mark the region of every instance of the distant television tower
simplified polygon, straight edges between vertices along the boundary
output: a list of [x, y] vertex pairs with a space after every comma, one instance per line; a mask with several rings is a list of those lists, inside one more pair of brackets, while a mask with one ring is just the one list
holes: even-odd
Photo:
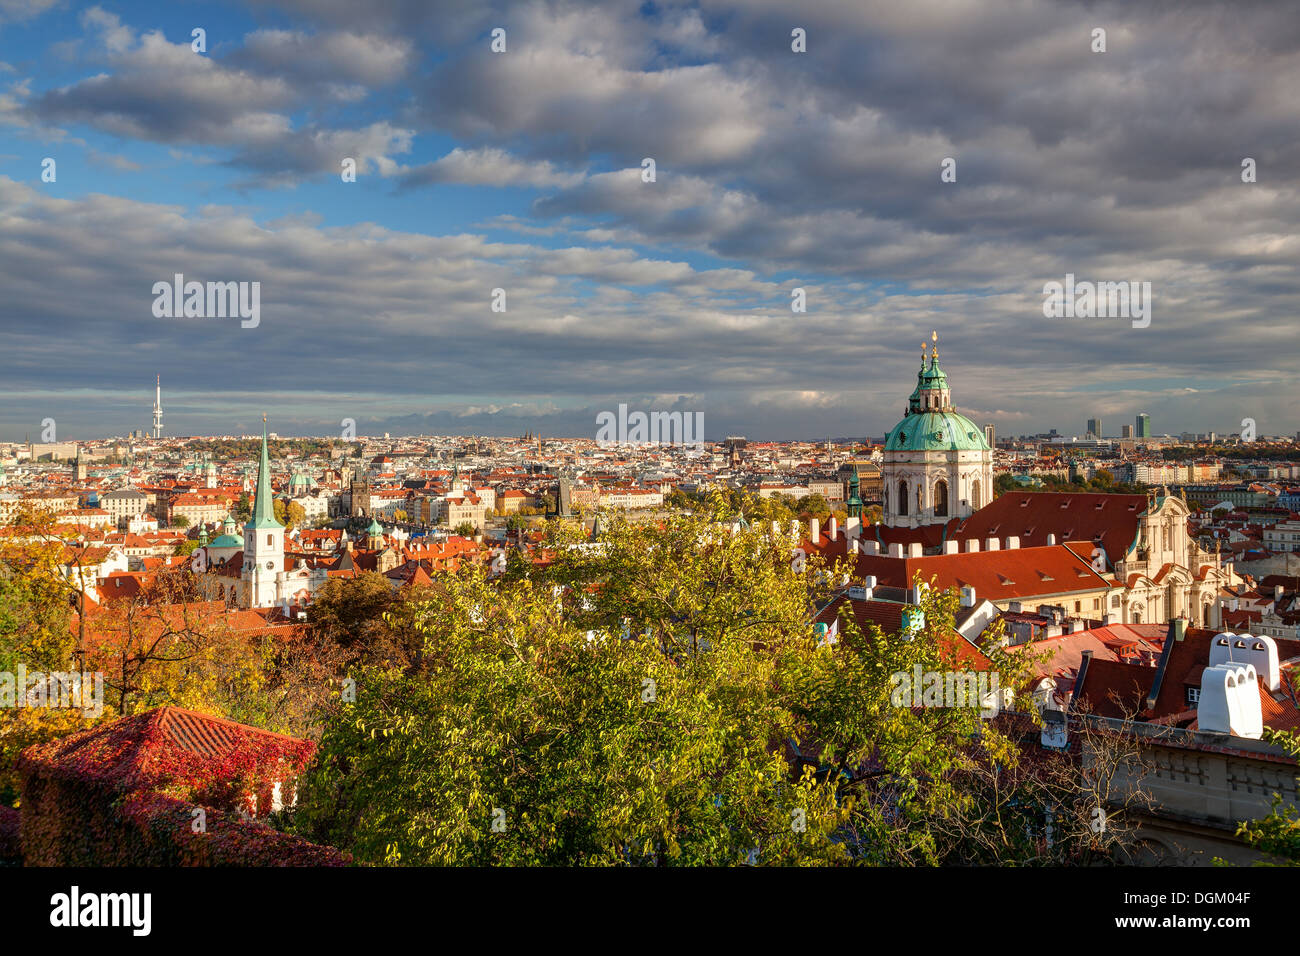
[[155, 402], [153, 408], [153, 438], [160, 439], [162, 435], [162, 415], [160, 381], [160, 376], [158, 376], [156, 382], [156, 393]]

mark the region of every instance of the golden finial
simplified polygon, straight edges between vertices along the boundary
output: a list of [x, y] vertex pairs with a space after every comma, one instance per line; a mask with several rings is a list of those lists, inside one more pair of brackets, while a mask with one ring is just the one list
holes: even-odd
[[264, 412], [262, 416], [262, 417], [264, 424], [265, 424], [267, 420], [267, 416], [265, 412]]
[[922, 343], [922, 354], [921, 363], [923, 369], [925, 366], [927, 355], [928, 343], [924, 341]]
[[932, 355], [935, 360], [937, 360], [938, 353], [937, 340], [937, 329], [932, 332], [932, 342], [934, 343], [932, 347]]

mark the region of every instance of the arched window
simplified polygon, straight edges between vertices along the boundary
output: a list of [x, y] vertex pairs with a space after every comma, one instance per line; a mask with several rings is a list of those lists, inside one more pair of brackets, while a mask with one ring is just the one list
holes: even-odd
[[973, 481], [971, 497], [971, 505], [973, 509], [977, 510], [982, 507], [981, 494], [981, 482], [977, 479]]
[[934, 485], [934, 515], [940, 517], [946, 517], [948, 514], [948, 486], [946, 480], [941, 479]]
[[898, 514], [904, 516], [908, 515], [908, 486], [906, 480], [900, 480], [898, 486]]

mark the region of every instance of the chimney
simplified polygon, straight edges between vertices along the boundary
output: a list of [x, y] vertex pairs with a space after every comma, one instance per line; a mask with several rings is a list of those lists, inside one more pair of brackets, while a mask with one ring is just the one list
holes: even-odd
[[820, 521], [816, 518], [810, 518], [808, 524], [808, 529], [809, 539], [814, 546], [820, 543]]
[[1207, 733], [1231, 734], [1236, 737], [1260, 739], [1263, 729], [1262, 707], [1255, 668], [1249, 663], [1217, 663], [1205, 668], [1201, 675], [1201, 686], [1197, 709], [1198, 730]]
[[879, 542], [873, 539], [864, 539], [860, 542], [862, 552], [869, 555], [880, 555], [880, 546]]
[[892, 558], [902, 558], [904, 555], [903, 544], [899, 543], [894, 543], [889, 545], [889, 556]]
[[846, 538], [855, 539], [861, 537], [862, 527], [860, 518], [854, 516], [849, 516], [846, 520], [845, 529]]
[[1005, 548], [1009, 550], [1020, 549], [1020, 540], [1019, 536], [1010, 536], [1006, 538]]
[[793, 519], [791, 522], [790, 531], [791, 535], [798, 540], [801, 539], [801, 524], [798, 519]]
[[971, 538], [966, 540], [965, 545], [965, 549], [967, 553], [974, 553], [980, 551], [980, 544], [978, 538]]
[[1179, 643], [1185, 639], [1188, 620], [1182, 617], [1178, 617], [1173, 619], [1170, 623], [1174, 640]]
[[833, 514], [828, 525], [828, 536], [830, 540], [835, 541], [838, 539], [838, 520]]
[[912, 558], [918, 558], [922, 557], [923, 551], [923, 546], [921, 542], [911, 542], [908, 546], [908, 556]]
[[1085, 630], [1085, 625], [1084, 621], [1077, 619], [1070, 620], [1070, 628], [1069, 633], [1073, 634], [1075, 633], [1079, 633]]
[[1253, 667], [1270, 691], [1276, 691], [1280, 686], [1280, 670], [1278, 648], [1273, 638], [1263, 635], [1253, 636], [1247, 633], [1235, 635], [1229, 631], [1216, 635], [1211, 644], [1208, 664], [1212, 666], [1223, 663], [1238, 665], [1247, 664]]
[[1008, 605], [1008, 611], [1011, 613], [1021, 613], [1022, 607], [1022, 603], [1019, 601], [1011, 601]]
[[1000, 540], [996, 537], [988, 537], [985, 543], [985, 550], [990, 551], [996, 551], [1000, 549]]
[[1048, 546], [1052, 546], [1056, 545], [1057, 541], [1055, 534], [1047, 534], [1046, 545]]
[[873, 575], [869, 575], [864, 578], [863, 586], [869, 590], [873, 590], [877, 585], [877, 578]]
[[958, 554], [959, 552], [959, 543], [955, 540], [948, 540], [944, 542], [943, 549], [943, 553], [947, 555]]
[[976, 603], [976, 592], [974, 587], [967, 586], [961, 588], [961, 606], [966, 607], [974, 607]]
[[1280, 585], [1274, 585], [1273, 594], [1274, 603], [1275, 602], [1281, 601], [1284, 593], [1284, 586]]

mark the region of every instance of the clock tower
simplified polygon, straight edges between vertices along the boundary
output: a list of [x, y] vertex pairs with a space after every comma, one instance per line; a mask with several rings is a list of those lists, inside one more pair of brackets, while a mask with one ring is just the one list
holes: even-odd
[[279, 602], [279, 584], [284, 568], [284, 527], [275, 519], [267, 442], [266, 419], [263, 415], [264, 428], [255, 498], [251, 516], [244, 529], [244, 556], [241, 576], [245, 607], [269, 607]]

